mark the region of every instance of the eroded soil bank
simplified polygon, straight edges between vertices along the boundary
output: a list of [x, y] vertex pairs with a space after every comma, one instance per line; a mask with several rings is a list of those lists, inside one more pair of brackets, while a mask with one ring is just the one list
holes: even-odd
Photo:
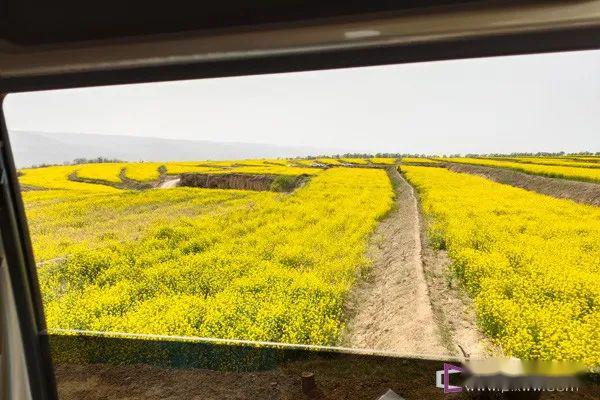
[[600, 206], [600, 184], [540, 176], [528, 174], [513, 170], [501, 168], [453, 163], [444, 163], [445, 167], [452, 171], [471, 174], [478, 175], [496, 182], [513, 186], [558, 198], [565, 199], [569, 199], [581, 203]]
[[427, 233], [427, 220], [420, 212], [420, 219], [422, 251], [421, 255], [424, 273], [428, 288], [435, 321], [441, 333], [443, 342], [452, 354], [461, 357], [475, 359], [500, 356], [501, 352], [493, 347], [491, 343], [478, 328], [473, 303], [464, 290], [452, 275], [450, 271], [451, 261], [446, 251], [434, 249], [429, 240]]
[[229, 189], [264, 191], [269, 191], [290, 192], [304, 183], [308, 177], [304, 175], [292, 176], [261, 174], [247, 174], [235, 173], [213, 174], [205, 173], [201, 174], [189, 173], [180, 174], [180, 179], [179, 186], [206, 188]]

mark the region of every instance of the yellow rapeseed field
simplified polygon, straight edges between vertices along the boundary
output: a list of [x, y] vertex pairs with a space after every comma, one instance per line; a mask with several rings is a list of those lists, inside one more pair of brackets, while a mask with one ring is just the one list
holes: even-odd
[[595, 168], [600, 168], [599, 164], [592, 161], [588, 161], [579, 159], [574, 159], [562, 157], [518, 157], [514, 158], [503, 158], [503, 160], [510, 161], [515, 161], [523, 163], [528, 163], [546, 165], [552, 165], [572, 167]]
[[231, 170], [219, 171], [222, 173], [234, 173], [257, 174], [264, 174], [287, 175], [301, 175], [303, 174], [310, 175], [319, 174], [319, 168], [304, 167], [300, 166], [300, 167], [293, 166], [289, 167], [288, 166], [272, 165], [265, 165], [263, 166], [241, 166], [230, 169]]
[[[22, 179], [50, 189], [23, 192], [36, 260], [43, 261], [38, 270], [49, 328], [79, 329], [176, 335], [189, 335], [331, 345], [337, 343], [344, 326], [344, 299], [353, 283], [370, 264], [365, 255], [367, 240], [378, 222], [393, 206], [393, 190], [384, 170], [348, 168], [317, 169], [289, 168], [287, 173], [312, 172], [310, 182], [290, 194], [195, 188], [153, 189], [142, 191], [119, 190], [110, 186], [73, 182], [66, 178], [75, 166], [24, 170]], [[258, 168], [267, 173], [269, 164], [253, 167], [238, 167], [244, 170]], [[281, 165], [272, 165], [271, 172], [284, 172]], [[198, 164], [185, 164], [195, 170]]]
[[209, 166], [205, 164], [201, 164], [197, 162], [192, 163], [178, 162], [170, 162], [164, 163], [168, 174], [194, 173], [207, 173], [205, 172], [217, 173], [221, 172], [226, 169], [220, 166]]
[[125, 171], [125, 175], [127, 178], [142, 182], [147, 182], [157, 180], [159, 177], [159, 173], [158, 169], [162, 166], [166, 167], [166, 163], [144, 162], [138, 163], [128, 163], [124, 165]]
[[505, 353], [522, 358], [563, 359], [581, 360], [590, 365], [600, 365], [600, 208], [558, 199], [490, 181], [477, 176], [456, 173], [440, 168], [406, 166], [401, 169], [419, 194], [424, 212], [431, 221], [429, 231], [432, 241], [439, 247], [447, 249], [453, 262], [453, 271], [474, 299], [480, 323], [486, 334], [497, 342]]
[[403, 157], [401, 160], [401, 163], [420, 164], [427, 164], [436, 163], [440, 162], [436, 159], [430, 158], [407, 157]]
[[[49, 328], [78, 329], [174, 335], [189, 335], [327, 345], [337, 345], [345, 325], [344, 303], [349, 290], [371, 265], [366, 253], [368, 239], [379, 221], [393, 207], [393, 189], [384, 169], [360, 168], [354, 158], [355, 167], [345, 168], [338, 158], [318, 159], [333, 168], [312, 168], [313, 160], [276, 159], [88, 164], [22, 169], [19, 176], [35, 254]], [[447, 249], [453, 264], [450, 270], [474, 300], [480, 328], [508, 354], [523, 358], [574, 359], [600, 366], [600, 208], [562, 200], [444, 169], [409, 164], [435, 164], [436, 159], [402, 158], [401, 171], [418, 192], [433, 245]], [[122, 170], [128, 179], [157, 183], [160, 169], [164, 173], [236, 173], [308, 176], [307, 184], [290, 193], [190, 188], [118, 190]], [[560, 172], [571, 179], [600, 169], [512, 161], [459, 158], [453, 161], [499, 166], [554, 176]], [[100, 183], [76, 182], [69, 178], [74, 174]], [[374, 158], [370, 163], [381, 164], [397, 160]]]
[[338, 166], [341, 164], [339, 159], [333, 158], [320, 158], [316, 160], [320, 163], [332, 166]]
[[58, 189], [78, 191], [89, 192], [113, 192], [117, 190], [112, 187], [100, 184], [92, 184], [76, 182], [70, 180], [67, 178], [81, 166], [77, 165], [69, 165], [67, 166], [56, 166], [40, 168], [23, 169], [19, 171], [21, 175], [19, 178], [19, 182], [24, 185], [28, 185], [34, 187], [48, 189]]
[[390, 165], [394, 165], [397, 161], [397, 159], [393, 158], [386, 158], [380, 157], [378, 158], [371, 158], [367, 160], [371, 162], [372, 163], [377, 164]]
[[577, 161], [591, 162], [596, 163], [600, 163], [600, 155], [595, 155], [597, 156], [564, 156], [563, 158], [567, 159], [571, 159]]
[[573, 166], [551, 165], [547, 165], [509, 161], [481, 158], [445, 158], [442, 160], [461, 163], [506, 168], [511, 169], [530, 174], [538, 175], [555, 178], [559, 178], [593, 182], [600, 182], [600, 169], [596, 168], [577, 167]]
[[92, 163], [88, 164], [83, 164], [75, 166], [74, 170], [79, 178], [103, 180], [102, 181], [117, 183], [121, 182], [119, 175], [126, 164], [122, 163]]
[[347, 163], [360, 165], [364, 165], [368, 164], [368, 161], [364, 159], [360, 158], [341, 158], [340, 161]]

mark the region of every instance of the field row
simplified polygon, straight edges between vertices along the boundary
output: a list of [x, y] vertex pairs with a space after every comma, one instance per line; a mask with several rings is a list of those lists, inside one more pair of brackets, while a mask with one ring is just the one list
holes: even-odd
[[569, 158], [563, 157], [515, 157], [513, 158], [497, 158], [501, 160], [512, 161], [523, 163], [527, 163], [545, 165], [565, 166], [589, 168], [600, 168], [600, 157]]
[[[399, 161], [393, 158], [374, 158], [370, 159], [350, 158], [321, 158], [317, 159], [272, 159], [221, 161], [168, 162], [164, 163], [153, 162], [97, 163], [25, 169], [21, 170], [20, 183], [32, 188], [69, 189], [92, 190], [97, 191], [110, 189], [95, 188], [81, 182], [75, 182], [70, 177], [109, 185], [121, 183], [125, 179], [141, 182], [155, 182], [163, 176], [185, 173], [231, 173], [297, 175], [314, 175], [322, 167], [393, 165]], [[428, 158], [407, 157], [400, 159], [403, 165], [427, 165], [444, 161], [466, 164], [506, 168], [530, 174], [567, 179], [594, 182], [600, 182], [600, 161], [600, 157], [567, 158], [537, 157], [493, 158]]]
[[[228, 172], [255, 174], [266, 174], [264, 173], [287, 175], [313, 174], [315, 168], [331, 166], [341, 166], [394, 165], [397, 160], [393, 158], [354, 159], [346, 158], [339, 159], [329, 158], [322, 158], [318, 159], [272, 159], [250, 160], [218, 161], [166, 162], [141, 162], [95, 163], [37, 168], [29, 168], [20, 170], [22, 184], [37, 187], [60, 189], [65, 188], [62, 181], [71, 174], [75, 174], [79, 178], [100, 181], [106, 183], [121, 183], [123, 178], [141, 182], [150, 182], [158, 180], [162, 174], [167, 175], [175, 175], [183, 173], [230, 173]], [[71, 188], [75, 189], [78, 185], [72, 185]]]
[[[159, 169], [164, 169], [164, 175], [175, 175], [185, 173], [240, 173], [255, 174], [298, 175], [306, 174], [314, 175], [320, 172], [318, 168], [288, 166], [266, 164], [261, 166], [243, 164], [227, 167], [207, 166], [196, 163], [95, 163], [89, 164], [44, 167], [20, 170], [20, 183], [35, 188], [81, 190], [102, 191], [111, 189], [98, 187], [104, 184], [114, 184], [122, 182], [122, 177], [140, 182], [150, 182], [157, 181], [160, 177]], [[95, 185], [88, 183], [77, 182], [78, 177], [99, 183]]]
[[440, 168], [406, 166], [401, 168], [410, 182], [418, 191], [424, 212], [430, 222], [429, 235], [434, 246], [447, 250], [453, 262], [452, 271], [475, 301], [479, 323], [487, 335], [498, 343], [506, 354], [524, 358], [565, 359], [580, 359], [591, 365], [600, 365], [600, 230], [600, 208], [561, 200], [493, 182], [477, 176], [453, 172]]
[[[366, 254], [367, 242], [379, 220], [393, 208], [393, 189], [383, 168], [317, 168], [299, 163], [289, 166], [284, 159], [204, 162], [84, 164], [22, 170], [21, 184], [50, 189], [23, 191], [36, 260], [42, 263], [39, 272], [49, 327], [245, 339], [337, 345], [348, 316], [343, 313], [347, 293], [372, 263]], [[434, 246], [448, 250], [454, 276], [474, 300], [480, 328], [508, 354], [525, 358], [580, 359], [591, 365], [600, 365], [600, 209], [530, 192], [475, 176], [427, 166], [439, 163], [440, 159], [406, 158], [400, 169], [418, 193], [428, 224], [429, 235]], [[170, 173], [223, 171], [293, 175], [311, 174], [309, 183], [290, 194], [268, 192], [191, 188], [137, 191], [69, 180], [75, 170], [79, 176], [104, 182], [130, 172], [140, 179], [163, 166]], [[484, 159], [452, 158], [454, 162], [514, 163], [518, 166], [593, 171], [597, 169]]]
[[530, 174], [549, 177], [592, 182], [596, 183], [600, 183], [600, 169], [596, 168], [579, 167], [575, 166], [551, 165], [527, 163], [512, 161], [506, 161], [497, 159], [475, 158], [444, 158], [440, 160], [446, 161], [467, 164], [506, 168]]
[[479, 157], [475, 158], [465, 157], [434, 157], [430, 158], [401, 158], [401, 165], [422, 165], [443, 164], [443, 162], [449, 162], [472, 165], [505, 168], [529, 174], [554, 178], [558, 178], [588, 182], [600, 183], [600, 157], [589, 157], [586, 159], [564, 158], [540, 157], [519, 157], [511, 158], [501, 157], [491, 158]]
[[305, 186], [290, 194], [211, 189], [181, 188], [163, 190], [86, 193], [75, 191], [32, 191], [24, 193], [36, 258], [50, 260], [65, 254], [67, 258], [48, 262], [38, 269], [49, 328], [81, 329], [179, 335], [188, 335], [334, 345], [344, 328], [344, 300], [347, 292], [371, 263], [364, 255], [368, 239], [379, 220], [391, 209], [394, 193], [385, 171], [377, 169], [333, 168], [322, 171]]

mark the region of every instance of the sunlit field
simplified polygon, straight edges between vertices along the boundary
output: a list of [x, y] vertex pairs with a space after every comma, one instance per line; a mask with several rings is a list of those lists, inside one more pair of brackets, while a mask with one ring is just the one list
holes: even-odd
[[407, 166], [403, 168], [409, 181], [418, 189], [425, 215], [430, 219], [429, 235], [438, 248], [447, 249], [453, 262], [452, 271], [475, 302], [480, 325], [489, 337], [496, 339], [505, 353], [523, 358], [564, 359], [581, 359], [590, 364], [600, 364], [600, 211], [598, 207], [576, 204], [571, 201], [557, 199], [489, 181], [481, 177], [451, 172], [441, 168]]
[[[354, 287], [368, 280], [374, 260], [368, 249], [378, 226], [395, 208], [395, 190], [389, 175], [398, 170], [415, 190], [430, 247], [446, 252], [452, 264], [447, 269], [448, 282], [473, 299], [478, 328], [502, 354], [526, 358], [583, 360], [588, 365], [600, 365], [600, 208], [559, 199], [463, 173], [452, 172], [445, 168], [447, 162], [476, 164], [595, 183], [597, 171], [595, 157], [551, 157], [458, 158], [392, 157], [289, 159], [93, 163], [22, 169], [19, 174], [49, 328], [224, 338], [340, 346], [350, 317], [345, 306]], [[203, 174], [302, 178], [293, 190], [252, 190], [162, 186], [166, 182], [181, 178], [181, 174]]]
[[483, 158], [445, 158], [442, 160], [459, 163], [506, 168], [530, 174], [549, 177], [600, 183], [600, 168], [596, 168], [596, 165], [591, 163], [584, 163], [584, 166], [577, 162], [566, 165], [566, 162], [557, 163], [557, 161], [540, 162], [540, 160], [535, 160], [527, 159], [531, 162], [513, 161], [508, 161], [503, 159]]
[[104, 185], [73, 182], [67, 178], [75, 170], [103, 181], [114, 182], [122, 167], [129, 171], [131, 167], [108, 164], [42, 168], [22, 171], [22, 183], [60, 190], [32, 190], [23, 193], [32, 236], [49, 327], [53, 328], [234, 338], [332, 345], [336, 343], [344, 325], [343, 307], [345, 294], [370, 264], [365, 252], [367, 240], [378, 222], [391, 208], [393, 192], [385, 171], [375, 169], [337, 168], [328, 170], [288, 167], [266, 164], [231, 168], [228, 172], [284, 174], [311, 173], [309, 182], [292, 193], [193, 188], [153, 189], [142, 191], [120, 190]]

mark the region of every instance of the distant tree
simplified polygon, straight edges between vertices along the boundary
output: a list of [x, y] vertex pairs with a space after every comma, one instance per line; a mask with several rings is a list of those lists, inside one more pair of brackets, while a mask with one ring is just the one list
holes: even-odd
[[123, 162], [122, 160], [116, 159], [112, 159], [100, 156], [98, 157], [89, 159], [87, 158], [77, 158], [73, 160], [72, 164], [78, 165], [76, 164], [95, 163], [116, 163]]

